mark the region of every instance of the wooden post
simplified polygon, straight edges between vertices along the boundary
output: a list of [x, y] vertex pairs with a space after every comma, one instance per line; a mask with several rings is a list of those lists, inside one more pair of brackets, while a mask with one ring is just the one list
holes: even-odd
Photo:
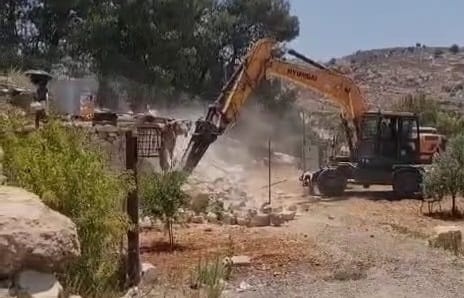
[[302, 154], [303, 164], [302, 162], [303, 172], [307, 171], [306, 170], [306, 130], [305, 113], [303, 109], [302, 114], [302, 129], [303, 133], [302, 140]]
[[269, 137], [268, 144], [268, 203], [271, 204], [271, 140]]
[[129, 284], [130, 287], [138, 285], [140, 281], [140, 258], [139, 235], [139, 206], [137, 188], [137, 137], [133, 136], [132, 131], [126, 131], [126, 169], [133, 172], [136, 187], [128, 194], [127, 201], [127, 213], [130, 220], [133, 225], [133, 228], [127, 232], [128, 248], [128, 267], [127, 265]]

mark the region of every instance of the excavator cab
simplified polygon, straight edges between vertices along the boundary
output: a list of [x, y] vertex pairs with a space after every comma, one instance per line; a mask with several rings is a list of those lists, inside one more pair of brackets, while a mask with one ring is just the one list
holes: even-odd
[[355, 160], [361, 167], [372, 168], [370, 167], [381, 168], [385, 167], [389, 169], [396, 164], [413, 164], [418, 162], [420, 153], [419, 124], [418, 117], [412, 113], [385, 113], [368, 112], [362, 116], [360, 128], [360, 136], [357, 142], [355, 156]]

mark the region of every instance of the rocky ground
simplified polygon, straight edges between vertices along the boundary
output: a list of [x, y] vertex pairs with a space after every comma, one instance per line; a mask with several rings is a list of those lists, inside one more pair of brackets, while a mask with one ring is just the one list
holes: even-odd
[[[350, 55], [331, 60], [328, 65], [341, 71], [346, 75], [352, 78], [363, 91], [366, 97], [372, 104], [372, 108], [388, 109], [394, 101], [409, 94], [424, 93], [437, 100], [446, 108], [462, 111], [462, 101], [464, 97], [464, 52], [463, 48], [457, 53], [450, 52], [448, 48], [438, 48], [419, 46], [390, 48], [359, 51]], [[332, 110], [327, 104], [327, 100], [321, 102], [318, 95], [310, 91], [301, 89], [298, 104], [310, 112]]]
[[[248, 265], [233, 268], [232, 277], [227, 283], [224, 297], [457, 297], [464, 289], [464, 260], [444, 250], [429, 247], [426, 240], [432, 235], [434, 226], [452, 224], [464, 228], [464, 221], [448, 222], [426, 216], [419, 212], [420, 202], [410, 200], [395, 201], [392, 194], [386, 188], [365, 190], [355, 188], [350, 190], [344, 198], [331, 201], [306, 195], [298, 180], [298, 172], [288, 165], [276, 165], [273, 171], [273, 182], [284, 181], [274, 186], [272, 193], [273, 206], [297, 206], [297, 214], [294, 220], [289, 221], [278, 227], [252, 227], [203, 223], [177, 227], [176, 236], [178, 247], [171, 253], [164, 242], [166, 238], [160, 230], [145, 231], [143, 235], [143, 259], [155, 264], [159, 275], [158, 282], [149, 297], [196, 297], [198, 291], [189, 289], [190, 280], [200, 259], [222, 257], [230, 254], [239, 256], [244, 255], [250, 258]], [[260, 186], [266, 186], [267, 174], [264, 167], [255, 166], [254, 170], [248, 169], [249, 177], [255, 177], [243, 182], [241, 189], [251, 198], [257, 198], [256, 203], [267, 200], [267, 189]]]

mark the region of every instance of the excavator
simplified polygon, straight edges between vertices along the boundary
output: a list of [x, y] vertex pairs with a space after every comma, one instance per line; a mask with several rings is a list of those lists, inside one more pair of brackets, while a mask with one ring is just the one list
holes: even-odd
[[[241, 109], [251, 94], [264, 79], [277, 78], [318, 93], [340, 107], [341, 111], [340, 116], [343, 125], [349, 151], [347, 156], [336, 157], [312, 175], [319, 192], [324, 196], [339, 196], [343, 194], [349, 182], [367, 187], [371, 185], [391, 185], [398, 196], [405, 197], [415, 196], [421, 193], [424, 169], [421, 148], [428, 150], [437, 146], [436, 140], [425, 139], [420, 136], [421, 129], [417, 115], [409, 112], [389, 112], [377, 110], [370, 110], [368, 102], [361, 90], [352, 79], [339, 72], [314, 61], [293, 50], [284, 51], [273, 38], [263, 38], [255, 43], [223, 88], [216, 101], [209, 106], [206, 116], [196, 121], [195, 128], [181, 161], [184, 172], [191, 173], [212, 143], [237, 121]], [[285, 52], [302, 61], [302, 63], [295, 63], [284, 58]]]

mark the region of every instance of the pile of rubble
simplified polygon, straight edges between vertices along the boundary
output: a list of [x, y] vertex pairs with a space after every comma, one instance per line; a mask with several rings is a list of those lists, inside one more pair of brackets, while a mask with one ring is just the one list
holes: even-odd
[[[188, 183], [184, 185], [184, 189], [191, 197], [191, 202], [189, 210], [184, 211], [184, 219], [188, 222], [199, 224], [206, 223], [211, 223], [237, 225], [252, 227], [265, 226], [280, 226], [285, 222], [294, 219], [297, 210], [296, 206], [289, 206], [285, 208], [282, 206], [272, 206], [266, 203], [261, 202], [255, 198], [247, 190], [248, 166], [259, 163], [256, 161], [249, 161], [247, 166], [237, 163], [232, 165], [227, 163], [213, 152], [204, 158], [189, 178]], [[287, 162], [293, 162], [293, 160], [289, 161], [287, 156], [279, 157]]]

